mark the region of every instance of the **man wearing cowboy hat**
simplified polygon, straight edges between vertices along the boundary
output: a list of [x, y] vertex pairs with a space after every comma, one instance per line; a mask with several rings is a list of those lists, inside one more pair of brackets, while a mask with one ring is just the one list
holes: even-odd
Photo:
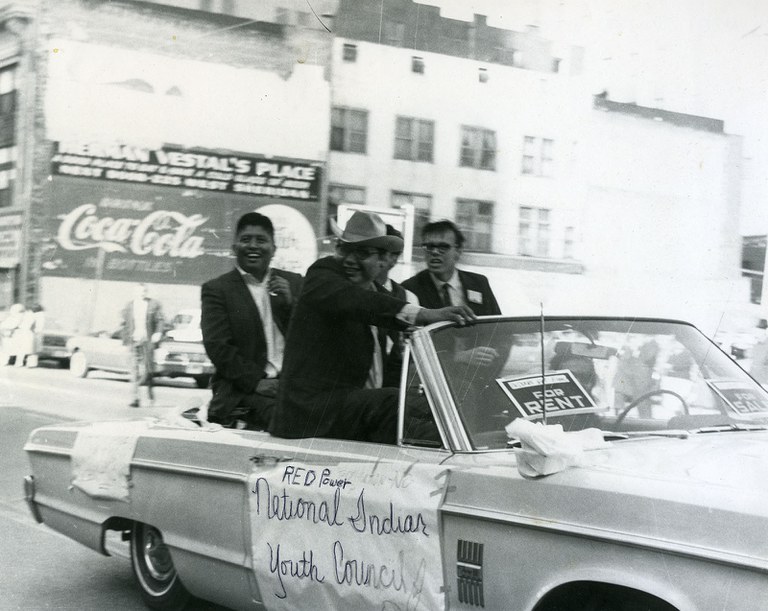
[[396, 439], [397, 388], [381, 388], [384, 365], [375, 327], [402, 329], [414, 324], [421, 325], [444, 320], [465, 324], [473, 321], [475, 316], [467, 306], [453, 306], [436, 309], [425, 309], [376, 290], [374, 284], [387, 251], [403, 247], [401, 238], [387, 234], [385, 225], [378, 215], [356, 210], [342, 231], [332, 220], [332, 228], [338, 239], [335, 254], [320, 259], [310, 266], [287, 334], [281, 383], [269, 430], [274, 435], [287, 438], [328, 437], [394, 443]]

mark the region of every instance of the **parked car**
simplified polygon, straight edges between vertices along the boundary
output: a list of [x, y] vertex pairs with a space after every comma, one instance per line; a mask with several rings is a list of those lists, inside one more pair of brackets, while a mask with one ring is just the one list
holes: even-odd
[[[99, 370], [122, 374], [129, 374], [131, 366], [131, 357], [129, 348], [122, 343], [121, 330], [110, 332], [98, 332], [87, 335], [74, 336], [67, 343], [67, 349], [70, 353], [70, 372], [77, 377], [86, 377], [90, 371]], [[201, 341], [176, 341], [164, 338], [155, 350], [154, 357], [154, 377], [192, 377], [199, 388], [206, 388], [214, 368], [207, 356]]]
[[120, 329], [112, 332], [102, 330], [85, 335], [75, 335], [67, 341], [66, 347], [70, 354], [70, 360], [69, 367], [70, 373], [76, 377], [86, 377], [91, 370], [98, 370], [126, 374], [130, 372], [130, 351], [123, 343]]
[[171, 377], [192, 377], [199, 388], [206, 388], [215, 369], [205, 351], [202, 341], [175, 341], [171, 339], [164, 339], [155, 351], [154, 355], [156, 376]]
[[[155, 609], [183, 608], [193, 596], [236, 609], [388, 609], [643, 610], [664, 611], [765, 610], [768, 593], [768, 393], [695, 327], [679, 321], [631, 318], [486, 318], [462, 329], [442, 322], [413, 332], [405, 353], [396, 444], [334, 439], [279, 439], [265, 432], [225, 429], [198, 419], [124, 421], [47, 426], [32, 432], [25, 447], [33, 468], [25, 483], [27, 500], [35, 519], [105, 555], [105, 531], [119, 531], [130, 549], [131, 567], [146, 604]], [[475, 365], [472, 350], [490, 346], [498, 355], [491, 365]]]
[[62, 330], [57, 330], [56, 325], [51, 325], [47, 322], [44, 330], [38, 344], [37, 361], [55, 361], [59, 366], [68, 367], [71, 353], [67, 346], [68, 341], [73, 337], [73, 333]]

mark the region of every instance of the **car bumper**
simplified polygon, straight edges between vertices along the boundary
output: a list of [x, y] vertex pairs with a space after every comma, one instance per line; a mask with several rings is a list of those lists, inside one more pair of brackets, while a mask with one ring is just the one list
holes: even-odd
[[155, 363], [155, 375], [160, 376], [166, 375], [171, 376], [186, 376], [209, 375], [213, 374], [214, 368], [212, 364], [198, 363], [189, 363], [167, 362], [160, 361]]
[[71, 352], [63, 348], [61, 349], [43, 349], [37, 353], [39, 359], [67, 359], [71, 357]]

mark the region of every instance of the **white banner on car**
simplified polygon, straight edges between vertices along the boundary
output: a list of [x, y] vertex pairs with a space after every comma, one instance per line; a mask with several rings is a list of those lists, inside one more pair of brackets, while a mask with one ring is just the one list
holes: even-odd
[[254, 569], [264, 605], [269, 609], [327, 608], [340, 609], [435, 609], [444, 607], [443, 581], [437, 509], [443, 497], [448, 472], [441, 466], [398, 463], [343, 463], [331, 466], [286, 462], [270, 466], [256, 465], [248, 481]]

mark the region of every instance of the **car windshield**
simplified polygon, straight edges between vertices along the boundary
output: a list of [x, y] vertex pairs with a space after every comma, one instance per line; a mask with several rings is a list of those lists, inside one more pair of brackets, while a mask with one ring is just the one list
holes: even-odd
[[542, 322], [537, 319], [484, 321], [469, 327], [441, 327], [431, 334], [449, 388], [474, 448], [506, 448], [508, 440], [504, 427], [516, 418], [562, 425], [567, 432], [596, 426], [607, 433], [620, 433], [628, 436], [695, 431], [723, 425], [736, 429], [768, 423], [768, 393], [698, 330], [688, 324], [669, 321], [590, 318], [575, 319], [551, 318]]

